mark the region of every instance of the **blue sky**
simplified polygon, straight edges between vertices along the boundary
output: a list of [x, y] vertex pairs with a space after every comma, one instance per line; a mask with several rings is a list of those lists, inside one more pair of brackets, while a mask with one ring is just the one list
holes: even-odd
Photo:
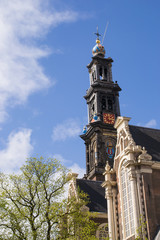
[[95, 44], [96, 37], [94, 33], [98, 24], [100, 32], [103, 36], [107, 22], [109, 23], [104, 43], [107, 57], [112, 57], [114, 61], [113, 66], [113, 79], [118, 82], [122, 90], [120, 96], [121, 116], [132, 117], [130, 124], [156, 128], [160, 129], [160, 75], [159, 71], [160, 41], [160, 2], [156, 0], [152, 1], [146, 0], [103, 0], [99, 1], [93, 0], [45, 0], [28, 0], [24, 1], [18, 0], [0, 1], [0, 88], [0, 169], [5, 172], [17, 171], [29, 156], [57, 157], [68, 167], [82, 174], [85, 168], [85, 147], [83, 142], [79, 137], [83, 128], [87, 123], [87, 106], [83, 98], [89, 86], [89, 78], [86, 66], [91, 60], [92, 54], [92, 49]]

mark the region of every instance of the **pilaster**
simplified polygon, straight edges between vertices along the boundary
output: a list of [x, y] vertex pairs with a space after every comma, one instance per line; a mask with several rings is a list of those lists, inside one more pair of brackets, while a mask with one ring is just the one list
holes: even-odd
[[104, 176], [105, 174], [105, 182], [103, 182], [102, 187], [106, 188], [105, 189], [105, 197], [107, 200], [107, 206], [108, 216], [108, 220], [109, 236], [111, 240], [117, 240], [118, 238], [117, 239], [118, 234], [117, 229], [116, 209], [116, 181], [114, 181], [114, 179], [115, 173], [113, 169], [111, 169], [108, 163], [108, 161], [105, 168]]

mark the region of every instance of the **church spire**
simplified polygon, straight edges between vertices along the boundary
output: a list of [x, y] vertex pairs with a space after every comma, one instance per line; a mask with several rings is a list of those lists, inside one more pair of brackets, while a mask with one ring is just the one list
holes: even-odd
[[114, 128], [114, 124], [117, 116], [120, 116], [119, 99], [119, 92], [121, 89], [116, 82], [113, 81], [112, 76], [112, 58], [105, 58], [105, 51], [104, 46], [101, 45], [99, 38], [100, 35], [97, 28], [97, 37], [96, 44], [92, 51], [93, 55], [92, 60], [87, 67], [89, 71], [90, 81], [90, 86], [84, 98], [85, 98], [88, 106], [88, 118], [89, 122], [81, 137], [85, 141], [86, 149], [86, 169], [87, 167], [86, 175], [87, 179], [96, 180], [104, 180], [104, 176], [103, 173], [105, 169], [106, 162], [107, 160], [112, 168], [113, 164], [115, 150], [116, 140], [116, 131]]

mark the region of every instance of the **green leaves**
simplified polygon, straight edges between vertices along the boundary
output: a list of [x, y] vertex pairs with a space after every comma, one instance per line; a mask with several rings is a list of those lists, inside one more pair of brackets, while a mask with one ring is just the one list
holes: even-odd
[[139, 226], [137, 230], [137, 235], [138, 235], [135, 240], [142, 240], [140, 239], [148, 240], [148, 238], [146, 236], [147, 230], [146, 232], [147, 224], [143, 216], [141, 216], [139, 220]]
[[98, 225], [92, 219], [96, 216], [89, 212], [86, 206], [89, 201], [88, 196], [84, 193], [77, 191], [77, 195], [66, 199], [61, 196], [64, 194], [66, 184], [71, 180], [71, 175], [68, 174], [68, 170], [56, 160], [51, 158], [47, 159], [41, 158], [31, 158], [27, 160], [25, 165], [21, 169], [21, 174], [17, 175], [8, 175], [0, 174], [0, 239], [7, 240], [54, 240], [62, 240], [66, 239], [71, 240], [96, 240], [95, 233]]
[[87, 239], [88, 240], [93, 240], [98, 239], [95, 237], [96, 233], [97, 225], [93, 220], [93, 218], [97, 216], [96, 215], [92, 213], [89, 212], [87, 207], [86, 206], [89, 201], [88, 197], [85, 193], [78, 191], [78, 198], [75, 196], [70, 197], [70, 198], [67, 204], [67, 211], [66, 215], [62, 221], [60, 231], [58, 237], [58, 239], [79, 240]]
[[[67, 176], [68, 170], [60, 164], [57, 160], [51, 159], [45, 159], [41, 157], [39, 158], [31, 158], [27, 160], [25, 165], [21, 169], [21, 175], [8, 175], [0, 174], [0, 179], [0, 238], [5, 239], [10, 239], [14, 240], [19, 239], [33, 240], [38, 239], [53, 239], [56, 234], [53, 226], [58, 224], [60, 216], [62, 213], [61, 208], [62, 210], [63, 200], [59, 201], [62, 193], [63, 193], [65, 184], [68, 182]], [[5, 238], [6, 233], [12, 238]]]

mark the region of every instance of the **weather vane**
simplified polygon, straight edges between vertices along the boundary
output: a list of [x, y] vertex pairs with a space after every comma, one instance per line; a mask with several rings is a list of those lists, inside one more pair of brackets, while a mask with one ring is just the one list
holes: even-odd
[[98, 25], [97, 28], [97, 33], [95, 33], [93, 34], [97, 35], [97, 40], [99, 40], [99, 36], [101, 36], [98, 31]]

